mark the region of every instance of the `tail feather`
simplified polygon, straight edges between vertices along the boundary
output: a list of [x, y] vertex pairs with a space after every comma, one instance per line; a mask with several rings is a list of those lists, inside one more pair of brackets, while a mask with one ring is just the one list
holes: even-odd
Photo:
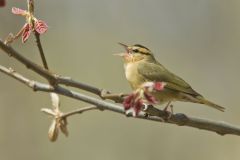
[[225, 108], [210, 101], [205, 99], [205, 98], [200, 95], [196, 96], [188, 95], [190, 94], [180, 93], [182, 97], [182, 99], [180, 100], [184, 101], [196, 103], [204, 104], [208, 106], [216, 109], [223, 112], [225, 111]]
[[200, 101], [198, 102], [214, 108], [220, 111], [224, 112], [225, 110], [225, 108], [214, 103], [207, 100], [202, 97], [198, 97], [196, 98]]

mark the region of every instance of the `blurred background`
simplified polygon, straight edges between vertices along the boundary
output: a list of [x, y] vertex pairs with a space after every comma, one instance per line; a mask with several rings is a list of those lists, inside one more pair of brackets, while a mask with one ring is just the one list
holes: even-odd
[[[51, 70], [58, 73], [95, 86], [117, 92], [130, 92], [131, 90], [124, 76], [122, 61], [117, 57], [112, 56], [113, 53], [122, 52], [123, 48], [116, 43], [120, 42], [130, 44], [138, 43], [146, 46], [152, 50], [159, 61], [170, 70], [185, 79], [199, 92], [209, 99], [227, 108], [225, 113], [221, 113], [206, 106], [181, 102], [174, 103], [174, 112], [182, 112], [194, 116], [218, 120], [240, 125], [240, 108], [239, 103], [240, 61], [240, 1], [236, 0], [153, 0], [149, 1], [145, 0], [104, 0], [100, 1], [90, 0], [42, 0], [35, 2], [36, 17], [45, 21], [49, 26], [48, 32], [41, 37], [48, 63]], [[217, 160], [238, 160], [240, 156], [240, 137], [231, 135], [221, 136], [214, 133], [191, 128], [128, 118], [112, 112], [89, 111], [81, 115], [77, 115], [69, 118], [69, 128], [70, 134], [68, 138], [61, 135], [56, 143], [50, 143], [47, 137], [47, 132], [52, 118], [40, 113], [41, 108], [50, 106], [49, 94], [34, 92], [14, 79], [0, 73], [0, 160], [11, 160], [15, 159], [22, 160], [51, 160], [55, 159], [62, 160], [67, 159], [130, 160], [134, 159], [145, 160], [163, 159], [168, 160], [176, 159], [181, 160], [191, 159], [198, 160], [206, 159]], [[4, 39], [10, 32], [17, 33], [24, 23], [24, 18], [11, 14], [11, 6], [26, 9], [26, 0], [9, 0], [4, 8], [0, 8], [0, 38]], [[19, 39], [12, 45], [15, 49], [37, 63], [41, 63], [38, 51], [35, 45], [33, 35], [24, 46]], [[0, 54], [0, 64], [5, 66], [10, 67], [30, 78], [44, 82], [42, 78], [27, 69], [20, 63], [4, 54]], [[61, 96], [61, 107], [62, 111], [68, 111], [81, 107], [88, 106], [88, 104]]]

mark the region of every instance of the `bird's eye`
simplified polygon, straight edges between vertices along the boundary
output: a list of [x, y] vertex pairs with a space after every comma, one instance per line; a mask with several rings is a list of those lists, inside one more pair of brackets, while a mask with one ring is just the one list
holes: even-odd
[[133, 49], [132, 51], [136, 53], [140, 52], [139, 51], [138, 49]]

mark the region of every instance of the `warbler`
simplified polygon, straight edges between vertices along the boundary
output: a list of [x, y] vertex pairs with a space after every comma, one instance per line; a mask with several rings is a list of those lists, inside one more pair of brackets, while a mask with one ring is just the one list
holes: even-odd
[[130, 84], [133, 90], [139, 89], [143, 83], [148, 82], [165, 82], [164, 90], [152, 93], [159, 102], [161, 104], [168, 103], [167, 108], [172, 101], [180, 101], [197, 103], [206, 105], [221, 111], [225, 111], [225, 108], [214, 103], [206, 99], [200, 94], [193, 89], [188, 83], [178, 76], [171, 72], [158, 62], [155, 58], [153, 54], [148, 48], [143, 46], [144, 45], [137, 44], [130, 46], [120, 43], [118, 43], [125, 48], [126, 52], [122, 53], [114, 54], [123, 57], [125, 73], [126, 78]]

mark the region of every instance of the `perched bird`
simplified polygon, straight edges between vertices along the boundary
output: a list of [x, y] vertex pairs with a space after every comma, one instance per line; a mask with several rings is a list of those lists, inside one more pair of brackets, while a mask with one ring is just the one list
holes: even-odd
[[201, 95], [197, 92], [186, 82], [181, 78], [174, 74], [168, 70], [156, 60], [152, 52], [148, 48], [143, 46], [139, 44], [136, 44], [132, 46], [124, 45], [126, 44], [118, 43], [125, 48], [126, 52], [117, 54], [116, 55], [123, 57], [124, 63], [125, 75], [133, 90], [137, 90], [143, 83], [148, 82], [162, 82], [166, 83], [163, 90], [153, 93], [153, 94], [160, 104], [167, 103], [167, 108], [172, 101], [180, 101], [197, 103], [206, 105], [212, 107], [221, 111], [224, 111], [225, 108], [207, 100]]

